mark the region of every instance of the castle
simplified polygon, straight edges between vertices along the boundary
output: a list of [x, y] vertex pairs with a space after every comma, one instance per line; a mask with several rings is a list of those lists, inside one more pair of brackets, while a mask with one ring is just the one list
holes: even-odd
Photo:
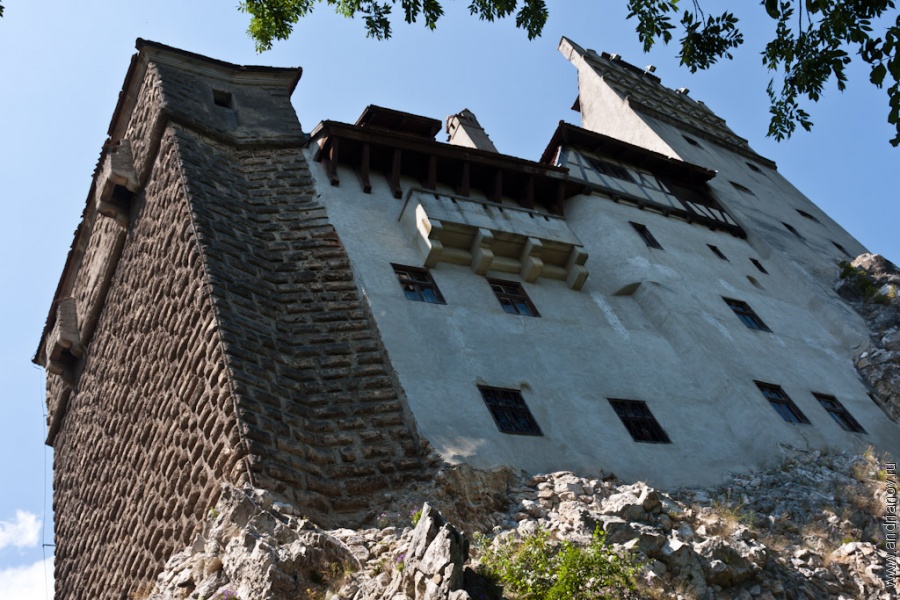
[[371, 516], [389, 492], [429, 477], [439, 462], [542, 471], [610, 472], [664, 486], [717, 481], [725, 472], [767, 464], [782, 446], [900, 449], [900, 432], [858, 376], [851, 359], [869, 343], [867, 325], [832, 290], [838, 262], [866, 251], [688, 91], [667, 89], [652, 73], [562, 39], [559, 50], [577, 68], [580, 126], [560, 123], [539, 162], [499, 154], [470, 110], [447, 118], [448, 143], [436, 140], [442, 121], [370, 105], [354, 124], [325, 121], [304, 134], [289, 101], [301, 70], [233, 65], [139, 39], [34, 362], [47, 368], [48, 442], [55, 449], [56, 582], [59, 598], [127, 598], [140, 583], [152, 580], [170, 554], [193, 541], [223, 482], [267, 489], [323, 523], [354, 524]]

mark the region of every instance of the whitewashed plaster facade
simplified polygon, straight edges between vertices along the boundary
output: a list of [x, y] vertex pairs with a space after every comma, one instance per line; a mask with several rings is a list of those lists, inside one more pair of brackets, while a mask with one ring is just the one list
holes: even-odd
[[[360, 290], [371, 308], [396, 377], [420, 433], [445, 460], [486, 468], [509, 465], [531, 471], [609, 472], [658, 485], [701, 484], [717, 480], [726, 472], [764, 465], [778, 456], [780, 446], [857, 448], [868, 445], [900, 454], [900, 428], [871, 400], [851, 361], [869, 340], [864, 321], [831, 290], [838, 261], [866, 249], [782, 177], [771, 161], [759, 156], [703, 105], [612, 57], [584, 50], [564, 37], [559, 50], [577, 67], [582, 129], [561, 125], [542, 162], [568, 168], [541, 174], [548, 181], [567, 181], [561, 204], [538, 197], [532, 209], [506, 195], [510, 168], [528, 173], [540, 166], [526, 161], [497, 167], [499, 198], [448, 184], [435, 157], [425, 182], [400, 166], [412, 150], [394, 150], [394, 165], [379, 172], [367, 141], [348, 164], [328, 142], [339, 131], [327, 122], [313, 131], [308, 152], [320, 197], [350, 257]], [[500, 432], [479, 392], [479, 385], [519, 390], [543, 435], [518, 435]], [[671, 443], [635, 442], [608, 399], [644, 401]], [[407, 300], [392, 264], [428, 269], [446, 304]], [[540, 316], [509, 315], [498, 302], [487, 278], [520, 282]], [[788, 423], [761, 393], [756, 381], [780, 386], [810, 423]], [[844, 431], [812, 394], [835, 396], [866, 432]], [[683, 179], [710, 201], [692, 217], [682, 194], [665, 183]], [[749, 329], [724, 299], [746, 303], [770, 331]], [[629, 171], [632, 182], [601, 175], [591, 161], [607, 161]], [[415, 150], [448, 145], [417, 139], [399, 125], [396, 139]], [[490, 163], [492, 151], [458, 150], [460, 164]], [[645, 226], [662, 248], [650, 248], [631, 223]]]

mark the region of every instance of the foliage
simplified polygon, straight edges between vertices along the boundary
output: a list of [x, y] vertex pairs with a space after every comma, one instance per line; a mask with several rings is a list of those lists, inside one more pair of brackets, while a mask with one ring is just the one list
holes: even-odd
[[875, 282], [865, 269], [855, 267], [850, 263], [846, 261], [841, 261], [838, 266], [841, 268], [840, 278], [848, 280], [856, 285], [866, 302], [885, 304], [889, 302], [889, 298], [881, 294], [878, 287]]
[[619, 556], [605, 545], [605, 536], [599, 528], [595, 531], [589, 546], [579, 546], [567, 541], [557, 541], [545, 529], [520, 539], [485, 547], [480, 563], [483, 574], [504, 585], [504, 593], [525, 600], [592, 600], [621, 598], [635, 590], [635, 575], [637, 568], [630, 556]]
[[[798, 125], [807, 131], [813, 126], [810, 116], [801, 105], [801, 100], [818, 101], [828, 83], [834, 79], [839, 90], [845, 89], [847, 82], [846, 68], [855, 52], [869, 67], [869, 80], [879, 88], [886, 86], [889, 109], [887, 121], [897, 129], [891, 145], [900, 143], [900, 15], [890, 16], [895, 0], [763, 0], [765, 11], [776, 24], [775, 38], [768, 43], [762, 53], [762, 63], [774, 75], [767, 88], [771, 117], [768, 134], [779, 141], [791, 137]], [[627, 0], [628, 18], [636, 21], [636, 32], [646, 52], [658, 41], [667, 44], [672, 40], [676, 18], [682, 31], [678, 57], [692, 72], [709, 68], [720, 60], [732, 58], [731, 51], [744, 44], [738, 18], [729, 10], [717, 16], [704, 14], [700, 0]], [[391, 38], [391, 11], [398, 3], [404, 20], [411, 24], [423, 19], [426, 27], [433, 30], [444, 13], [441, 0], [254, 0], [243, 0], [238, 8], [251, 15], [249, 30], [259, 52], [270, 49], [274, 41], [289, 38], [295, 24], [323, 1], [347, 18], [361, 16], [368, 36], [381, 40]], [[470, 0], [469, 13], [488, 22], [515, 15], [516, 25], [525, 31], [529, 39], [540, 36], [549, 14], [545, 0]], [[872, 23], [881, 18], [885, 21], [876, 30]]]

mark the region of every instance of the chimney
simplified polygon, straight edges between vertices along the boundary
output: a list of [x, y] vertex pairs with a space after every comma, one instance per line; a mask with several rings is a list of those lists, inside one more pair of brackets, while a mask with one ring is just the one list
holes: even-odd
[[460, 113], [447, 117], [446, 124], [446, 130], [448, 134], [448, 142], [452, 145], [468, 147], [497, 153], [498, 151], [484, 130], [478, 122], [474, 114], [468, 109], [463, 109]]

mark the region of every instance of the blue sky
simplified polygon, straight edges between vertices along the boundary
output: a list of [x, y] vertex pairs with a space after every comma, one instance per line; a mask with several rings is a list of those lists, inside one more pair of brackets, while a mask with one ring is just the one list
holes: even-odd
[[[361, 22], [342, 19], [321, 6], [313, 17], [298, 25], [291, 41], [278, 43], [273, 51], [258, 56], [245, 32], [249, 19], [230, 4], [210, 0], [137, 2], [120, 0], [46, 1], [5, 0], [6, 16], [0, 20], [0, 185], [6, 222], [0, 258], [4, 288], [0, 301], [7, 323], [0, 345], [0, 367], [5, 398], [0, 404], [0, 587], [6, 600], [45, 599], [43, 543], [52, 544], [49, 469], [53, 455], [44, 445], [43, 372], [30, 364], [90, 183], [91, 176], [138, 36], [235, 63], [304, 67], [304, 74], [292, 99], [305, 132], [324, 119], [353, 122], [367, 104], [376, 104], [441, 119], [466, 107], [475, 113], [501, 152], [537, 160], [560, 119], [577, 124], [579, 115], [569, 110], [577, 94], [576, 71], [555, 49], [562, 34], [586, 48], [618, 53], [636, 65], [654, 64], [665, 86], [690, 88], [692, 97], [703, 100], [758, 152], [774, 160], [789, 180], [873, 251], [900, 261], [900, 200], [900, 150], [890, 147], [886, 95], [872, 87], [863, 68], [850, 69], [850, 88], [842, 94], [830, 87], [822, 101], [810, 108], [816, 127], [781, 145], [764, 137], [769, 116], [765, 88], [768, 78], [758, 54], [774, 27], [753, 3], [739, 3], [748, 41], [731, 62], [693, 76], [677, 64], [672, 46], [643, 55], [631, 22], [625, 21], [625, 1], [567, 0], [550, 2], [551, 16], [542, 38], [530, 42], [511, 22], [481, 23], [467, 16], [466, 1], [445, 0], [446, 14], [435, 32], [398, 22], [392, 41], [366, 40]], [[737, 3], [706, 0], [712, 12]]]

